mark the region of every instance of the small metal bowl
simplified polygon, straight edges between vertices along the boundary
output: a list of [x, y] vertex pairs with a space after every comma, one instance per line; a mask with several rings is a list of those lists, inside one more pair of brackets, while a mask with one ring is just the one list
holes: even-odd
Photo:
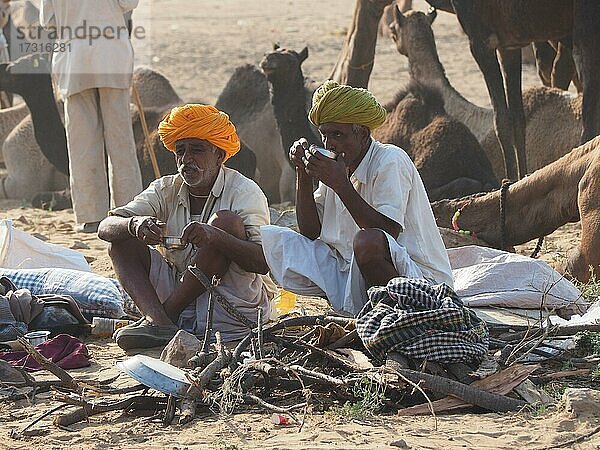
[[30, 344], [34, 347], [48, 340], [49, 339], [50, 331], [34, 331], [28, 333], [24, 335], [24, 338], [28, 340]]
[[311, 145], [310, 150], [313, 154], [318, 152], [319, 153], [331, 159], [337, 159], [338, 154], [334, 152], [324, 148], [316, 146], [317, 145]]
[[182, 242], [181, 237], [175, 236], [165, 236], [164, 235], [162, 244], [164, 248], [169, 250], [184, 249], [187, 245]]

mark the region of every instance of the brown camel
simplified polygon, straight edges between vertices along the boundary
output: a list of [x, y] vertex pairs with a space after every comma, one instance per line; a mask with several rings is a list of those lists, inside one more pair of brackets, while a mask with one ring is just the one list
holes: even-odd
[[270, 101], [269, 86], [265, 75], [256, 65], [246, 64], [235, 69], [216, 102], [215, 107], [228, 113], [237, 130], [240, 137], [254, 152], [256, 156], [256, 175], [255, 179], [265, 193], [270, 203], [276, 203], [294, 200], [294, 183], [295, 175], [287, 157], [287, 150], [282, 147], [281, 138], [276, 123], [273, 107]]
[[[568, 46], [568, 41], [572, 38], [575, 64], [583, 85], [583, 114], [584, 120], [581, 143], [600, 133], [600, 78], [597, 73], [597, 68], [600, 63], [600, 29], [597, 25], [600, 21], [600, 3], [592, 0], [529, 0], [525, 2], [518, 0], [450, 0], [450, 4], [469, 39], [471, 51], [484, 76], [494, 111], [495, 128], [503, 153], [507, 176], [513, 180], [521, 177], [528, 171], [525, 148], [525, 122], [521, 92], [521, 48], [533, 42], [558, 41]], [[440, 6], [447, 7], [448, 0], [426, 0], [434, 7]]]
[[[390, 27], [392, 37], [399, 52], [408, 58], [410, 77], [421, 85], [439, 90], [444, 100], [444, 108], [449, 115], [465, 124], [476, 137], [489, 159], [497, 179], [504, 178], [504, 160], [494, 128], [493, 109], [480, 107], [470, 102], [454, 89], [447, 78], [437, 52], [432, 23], [436, 16], [435, 10], [425, 13], [417, 11], [410, 11], [404, 14], [396, 10], [395, 20]], [[581, 133], [581, 97], [567, 92], [541, 87], [535, 87], [524, 91], [523, 98], [526, 122], [526, 147], [528, 164], [530, 171], [536, 170], [559, 158], [578, 145]]]
[[588, 281], [592, 273], [598, 275], [600, 268], [600, 173], [600, 135], [585, 144], [578, 147], [558, 160], [510, 186], [504, 202], [505, 219], [504, 236], [500, 225], [500, 204], [501, 192], [497, 191], [478, 197], [439, 201], [431, 204], [439, 227], [450, 227], [452, 217], [457, 210], [462, 210], [457, 220], [459, 228], [475, 232], [479, 238], [496, 247], [507, 247], [522, 244], [540, 236], [550, 234], [564, 224], [581, 220], [581, 240], [578, 247], [568, 252], [566, 262], [561, 270], [582, 282]]
[[[498, 185], [488, 161], [475, 138], [464, 124], [449, 118], [444, 112], [440, 96], [414, 85], [398, 95], [395, 100], [386, 106], [388, 117], [384, 125], [374, 132], [374, 137], [382, 142], [395, 144], [403, 148], [413, 160], [422, 177], [430, 198], [436, 199], [459, 196], [493, 188]], [[261, 64], [272, 87], [272, 100], [284, 147], [288, 149], [297, 138], [304, 137], [311, 143], [317, 143], [321, 140], [313, 134], [308, 121], [301, 64], [309, 54], [306, 48], [299, 53], [292, 50], [278, 49], [266, 55]]]

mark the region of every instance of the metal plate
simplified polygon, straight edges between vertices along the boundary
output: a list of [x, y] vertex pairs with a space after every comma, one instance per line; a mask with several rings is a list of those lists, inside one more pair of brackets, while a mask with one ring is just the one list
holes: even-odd
[[186, 397], [187, 391], [190, 386], [184, 371], [161, 360], [144, 355], [136, 355], [126, 360], [116, 362], [117, 368], [126, 373], [139, 382], [160, 392], [182, 398]]

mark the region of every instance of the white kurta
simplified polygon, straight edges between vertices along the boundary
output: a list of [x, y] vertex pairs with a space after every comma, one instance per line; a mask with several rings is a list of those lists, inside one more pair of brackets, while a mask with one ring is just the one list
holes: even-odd
[[129, 38], [124, 14], [137, 6], [139, 0], [42, 0], [40, 7], [40, 22], [43, 27], [57, 33], [56, 45], [52, 60], [53, 73], [57, 80], [60, 91], [64, 98], [91, 88], [99, 88], [103, 87], [125, 89], [129, 88], [133, 70], [133, 50]]
[[[327, 186], [320, 184], [314, 195], [318, 213], [322, 225], [320, 237], [313, 241], [291, 230], [280, 227], [270, 226], [261, 227], [264, 252], [273, 276], [285, 289], [305, 295], [326, 295], [334, 309], [356, 315], [367, 301], [365, 281], [353, 256], [353, 243], [355, 235], [360, 229], [336, 193]], [[386, 233], [393, 264], [400, 275], [412, 278], [425, 278], [434, 283], [445, 283], [452, 287], [452, 275], [446, 251], [435, 221], [421, 178], [409, 157], [402, 149], [392, 145], [382, 144], [373, 140], [369, 149], [350, 179], [358, 194], [376, 210], [401, 225], [402, 231], [396, 239]]]
[[[123, 15], [137, 6], [139, 0], [42, 0], [40, 7], [40, 22], [42, 26], [53, 31], [56, 35], [52, 65], [52, 70], [65, 101], [65, 124], [69, 156], [71, 189], [75, 216], [78, 223], [96, 222], [105, 218], [109, 208], [125, 204], [142, 190], [141, 175], [137, 159], [129, 107], [129, 91], [133, 68], [133, 51], [129, 38], [126, 22]], [[108, 158], [108, 168], [105, 162], [105, 153]]]

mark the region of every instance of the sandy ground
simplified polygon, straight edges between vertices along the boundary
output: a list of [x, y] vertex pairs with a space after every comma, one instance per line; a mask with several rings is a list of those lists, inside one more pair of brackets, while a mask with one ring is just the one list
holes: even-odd
[[[546, 448], [560, 445], [588, 432], [598, 425], [595, 421], [570, 420], [562, 411], [551, 409], [540, 415], [525, 413], [510, 415], [453, 415], [440, 418], [436, 431], [433, 417], [403, 418], [383, 416], [367, 423], [355, 422], [330, 414], [309, 415], [301, 433], [296, 426], [282, 427], [271, 424], [267, 413], [245, 414], [223, 419], [206, 413], [189, 425], [168, 427], [116, 413], [98, 416], [64, 431], [54, 427], [49, 417], [33, 427], [40, 433], [29, 438], [15, 435], [37, 416], [54, 407], [49, 394], [43, 394], [33, 403], [0, 403], [0, 448], [30, 449], [37, 448], [167, 448], [171, 449], [200, 448], [234, 449], [239, 448], [383, 448], [402, 438], [410, 448], [443, 449], [465, 448], [482, 449]], [[148, 27], [148, 39], [136, 43], [139, 63], [151, 65], [167, 75], [183, 98], [214, 101], [235, 67], [245, 63], [257, 63], [274, 42], [299, 50], [305, 45], [309, 45], [310, 57], [304, 64], [305, 74], [317, 80], [324, 80], [331, 72], [351, 18], [353, 1], [347, 0], [249, 1], [245, 0], [141, 0], [150, 20], [143, 22]], [[0, 218], [12, 218], [18, 228], [44, 236], [48, 241], [79, 249], [87, 258], [95, 272], [109, 276], [114, 275], [106, 250], [106, 244], [95, 237], [75, 232], [73, 211], [47, 212], [29, 208], [22, 202], [0, 201]], [[468, 50], [468, 46], [454, 16], [440, 12], [434, 26], [440, 56], [452, 85], [470, 100], [481, 105], [489, 104], [483, 80]], [[379, 99], [386, 102], [408, 81], [407, 60], [397, 53], [391, 41], [380, 39], [370, 88]], [[109, 341], [89, 340], [89, 349], [93, 356], [92, 367], [74, 373], [105, 379], [116, 373], [113, 361], [126, 355]], [[572, 224], [558, 230], [546, 240], [542, 258], [553, 263], [578, 242], [579, 224]], [[523, 77], [524, 87], [540, 84], [533, 67], [525, 67]], [[597, 449], [600, 444], [600, 437], [592, 438], [568, 448]], [[519, 252], [528, 253], [533, 247], [534, 241], [518, 248]], [[415, 9], [425, 10], [424, 1], [415, 1]], [[306, 306], [312, 309], [324, 306], [312, 303]]]

